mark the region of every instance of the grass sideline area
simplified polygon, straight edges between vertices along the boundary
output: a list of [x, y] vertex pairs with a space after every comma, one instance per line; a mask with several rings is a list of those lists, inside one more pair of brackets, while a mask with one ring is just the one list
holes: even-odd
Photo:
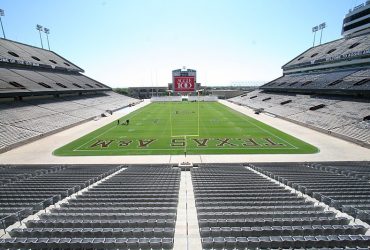
[[[119, 155], [165, 155], [196, 154], [309, 154], [318, 152], [317, 148], [257, 120], [242, 114], [217, 102], [174, 102], [152, 103], [121, 118], [120, 123], [116, 121], [106, 125], [52, 152], [57, 156], [96, 156]], [[125, 124], [128, 119], [130, 124]]]

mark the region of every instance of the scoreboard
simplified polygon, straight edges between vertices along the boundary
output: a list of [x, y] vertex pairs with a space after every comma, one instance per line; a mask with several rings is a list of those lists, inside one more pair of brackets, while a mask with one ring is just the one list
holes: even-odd
[[178, 92], [182, 94], [188, 94], [196, 92], [199, 84], [197, 84], [196, 79], [196, 71], [192, 69], [188, 69], [184, 68], [175, 70], [172, 71], [172, 78], [173, 80], [171, 85], [169, 85], [174, 93]]
[[174, 91], [177, 92], [194, 92], [195, 90], [195, 77], [193, 76], [182, 76], [178, 77], [174, 77]]

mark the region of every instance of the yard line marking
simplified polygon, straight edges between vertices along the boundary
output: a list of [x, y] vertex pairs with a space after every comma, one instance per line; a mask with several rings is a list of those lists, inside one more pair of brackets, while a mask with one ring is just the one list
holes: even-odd
[[[73, 151], [77, 151], [82, 147], [83, 147], [87, 144], [101, 136], [114, 128], [115, 128], [118, 126], [116, 125], [112, 127], [103, 132], [95, 137], [91, 139], [85, 143], [74, 149], [73, 150]], [[137, 110], [134, 111], [141, 111], [136, 113], [134, 115], [129, 118], [131, 119], [143, 111], [143, 108], [141, 108]], [[124, 116], [126, 116], [132, 113], [132, 112], [126, 115]], [[105, 126], [109, 124], [111, 123], [109, 123], [105, 125], [103, 126]], [[97, 131], [95, 130], [91, 132]], [[123, 117], [119, 118], [120, 119]], [[110, 122], [112, 123], [114, 122]], [[85, 134], [84, 136], [86, 136]]]
[[[283, 139], [269, 131], [264, 129], [248, 120], [247, 117], [250, 118], [255, 119], [251, 117], [249, 117], [249, 116], [242, 113], [236, 110], [230, 108], [232, 110], [239, 113], [243, 115], [242, 118], [248, 122], [249, 123], [265, 132], [283, 141], [291, 146], [296, 149], [297, 149], [299, 148], [295, 146]], [[271, 127], [275, 129], [277, 129], [273, 127], [269, 125]], [[229, 108], [225, 105], [224, 106], [228, 108]], [[285, 133], [282, 131], [281, 131], [281, 132]]]
[[[159, 148], [153, 149], [144, 148], [142, 149], [128, 149], [122, 148], [120, 149], [87, 149], [77, 150], [75, 151], [81, 152], [85, 152], [85, 151], [89, 152], [90, 151], [94, 152], [119, 151], [143, 151], [147, 150], [160, 151], [158, 150], [167, 151], [171, 151], [182, 150], [182, 148], [177, 148], [175, 149], [171, 148], [167, 148], [157, 149]], [[252, 149], [265, 149], [269, 150], [274, 149], [279, 149], [283, 150], [287, 149], [291, 149], [292, 150], [297, 148], [264, 148], [260, 147], [258, 148], [201, 148], [201, 150], [216, 150], [214, 149], [223, 150], [239, 150], [243, 149], [247, 150]], [[189, 150], [199, 150], [199, 148], [192, 148]], [[280, 153], [283, 154], [285, 153]]]
[[[229, 154], [270, 154], [265, 152], [258, 152], [258, 150], [262, 150], [266, 151], [271, 150], [271, 154], [277, 153], [276, 150], [280, 150], [283, 152], [277, 154], [289, 154], [294, 153], [294, 150], [301, 149], [301, 147], [295, 145], [295, 141], [289, 142], [290, 136], [300, 144], [301, 140], [275, 128], [270, 125], [239, 111], [231, 108], [221, 103], [218, 103], [219, 106], [212, 107], [212, 111], [215, 111], [217, 115], [221, 116], [217, 123], [223, 123], [234, 129], [236, 134], [243, 134], [248, 137], [253, 135], [252, 131], [257, 133], [255, 136], [262, 139], [264, 136], [268, 137], [268, 135], [278, 140], [277, 145], [272, 147], [240, 147], [240, 145], [234, 145], [238, 147], [209, 147], [205, 148], [195, 147], [188, 149], [192, 155], [201, 155], [196, 151], [199, 150], [205, 154], [209, 151], [213, 150], [221, 152], [210, 153], [214, 155], [222, 154], [222, 151], [229, 151]], [[132, 128], [124, 129], [120, 136], [111, 138], [104, 135], [118, 127], [115, 120], [97, 129], [98, 130], [108, 125], [113, 125], [103, 130], [100, 134], [90, 139], [81, 145], [72, 150], [74, 152], [102, 152], [95, 155], [108, 155], [103, 153], [116, 152], [122, 153], [111, 153], [111, 155], [123, 156], [136, 155], [150, 155], [149, 151], [158, 152], [164, 151], [158, 154], [173, 154], [174, 151], [182, 151], [183, 147], [147, 148], [141, 148], [137, 147], [133, 148], [117, 147], [112, 149], [99, 147], [94, 149], [86, 145], [104, 136], [105, 140], [111, 139], [115, 139], [127, 137]], [[198, 134], [187, 135], [181, 134], [171, 134], [169, 138], [189, 137], [199, 137], [200, 129], [205, 130], [204, 133], [209, 135], [207, 124], [213, 120], [206, 119], [201, 121], [202, 125], [198, 123]], [[155, 113], [158, 115], [165, 113], [162, 109], [156, 109], [155, 112], [147, 112], [144, 118], [138, 118], [133, 125], [138, 125], [140, 131], [147, 121], [154, 120], [145, 118], [150, 117]], [[119, 118], [120, 119], [126, 116], [129, 120], [147, 111], [145, 107], [135, 110]], [[161, 136], [169, 132], [168, 127], [173, 120], [167, 121], [161, 129], [154, 133]], [[192, 119], [183, 121], [174, 119], [175, 123], [181, 122], [194, 124], [197, 121]], [[179, 126], [178, 130], [185, 130], [184, 132], [188, 131], [188, 126]], [[287, 136], [287, 139], [281, 138], [277, 132], [282, 133], [282, 137]], [[112, 133], [115, 134], [119, 132], [118, 129]], [[270, 128], [275, 129], [275, 131], [269, 131]], [[200, 111], [198, 111], [198, 119], [200, 116]], [[212, 139], [217, 138], [211, 135]], [[288, 153], [283, 151], [288, 149]], [[301, 154], [306, 154], [304, 150]], [[265, 129], [263, 125], [268, 126]], [[192, 140], [189, 138], [185, 141]], [[263, 131], [266, 135], [260, 132]], [[88, 136], [87, 134], [81, 137]], [[281, 142], [287, 143], [285, 145]], [[89, 133], [95, 133], [93, 131]]]

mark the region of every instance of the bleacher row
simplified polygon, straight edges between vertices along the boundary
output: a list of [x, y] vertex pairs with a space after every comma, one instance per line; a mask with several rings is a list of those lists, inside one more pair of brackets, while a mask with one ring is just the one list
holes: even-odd
[[[55, 166], [31, 166], [3, 167], [0, 172], [5, 175], [10, 179], [17, 177], [11, 181], [0, 186], [0, 228], [5, 228], [17, 221], [35, 213], [56, 202], [99, 180], [117, 169], [114, 165], [103, 168], [99, 165], [95, 166]], [[26, 173], [28, 178], [23, 178]]]
[[56, 71], [56, 72], [37, 69], [2, 67], [0, 70], [0, 93], [6, 93], [17, 94], [21, 93], [26, 94], [40, 93], [44, 92], [49, 93], [79, 91], [83, 90], [86, 91], [109, 90], [110, 88], [90, 78], [79, 73], [67, 72], [62, 72]]
[[[180, 175], [180, 170], [167, 167], [152, 167], [138, 166], [120, 170], [112, 177], [94, 186], [57, 207], [52, 208], [49, 212], [41, 214], [38, 219], [27, 220], [26, 227], [16, 228], [9, 232], [12, 238], [0, 239], [0, 249], [115, 249], [173, 249], [174, 233], [177, 210]], [[108, 166], [90, 167], [94, 169], [108, 170]], [[72, 176], [64, 176], [64, 180], [68, 180]], [[89, 172], [89, 167], [84, 169]], [[56, 181], [50, 179], [51, 183]], [[118, 170], [116, 166], [113, 170]]]
[[342, 38], [334, 41], [317, 46], [313, 47], [309, 49], [292, 60], [283, 66], [283, 69], [286, 70], [299, 67], [310, 66], [313, 64], [329, 63], [333, 61], [341, 60], [345, 60], [348, 58], [344, 55], [348, 55], [352, 53], [359, 53], [359, 57], [363, 54], [361, 52], [369, 49], [369, 42], [370, 34], [363, 35], [354, 37], [347, 39]]
[[109, 110], [113, 111], [128, 106], [137, 102], [138, 100], [109, 91], [104, 93], [78, 96], [65, 96], [58, 98], [32, 99], [27, 99], [23, 101], [0, 103], [0, 151], [6, 150], [30, 140], [82, 122], [86, 120], [99, 116]]
[[306, 73], [288, 74], [281, 77], [264, 85], [261, 89], [270, 90], [297, 90], [301, 91], [310, 90], [314, 89], [315, 91], [322, 90], [344, 90], [348, 91], [365, 90], [370, 90], [370, 79], [369, 77], [370, 73], [370, 69], [348, 69], [340, 71], [335, 70], [317, 73]]
[[11, 63], [15, 63], [19, 65], [24, 65], [35, 66], [44, 68], [49, 69], [57, 69], [67, 71], [82, 71], [82, 69], [78, 67], [69, 61], [52, 51], [50, 51], [36, 47], [5, 39], [0, 38], [0, 58], [2, 62]]
[[[311, 196], [324, 203], [360, 219], [365, 222], [370, 223], [370, 184], [366, 178], [364, 181], [363, 177], [370, 178], [369, 163], [356, 164], [351, 166], [344, 164], [342, 165], [334, 163], [326, 164], [321, 163], [303, 164], [284, 163], [280, 164], [259, 164], [255, 163], [253, 168], [293, 188]], [[359, 175], [354, 174], [359, 172]]]
[[335, 135], [342, 138], [347, 139], [365, 146], [370, 146], [370, 123], [369, 119], [370, 113], [370, 102], [343, 97], [339, 98], [315, 95], [302, 95], [294, 94], [266, 92], [261, 90], [257, 90], [240, 96], [229, 99], [230, 102], [249, 107], [253, 109], [263, 109], [264, 112], [270, 113], [288, 120]]
[[325, 163], [317, 164], [311, 164], [311, 167], [313, 167], [320, 170], [343, 174], [343, 175], [351, 177], [362, 180], [370, 180], [370, 164], [367, 162], [360, 162], [357, 164], [351, 163], [351, 165], [350, 165], [346, 162], [336, 162], [338, 163], [324, 164]]
[[242, 166], [203, 166], [191, 171], [203, 249], [278, 249], [337, 248], [341, 249], [347, 247], [367, 249], [370, 244], [370, 237], [365, 234], [368, 229], [360, 225], [351, 225], [349, 219], [342, 217], [336, 217], [335, 213], [315, 204], [275, 183]]
[[14, 182], [30, 178], [31, 177], [48, 173], [60, 170], [61, 166], [56, 166], [34, 165], [17, 165], [17, 167], [15, 167], [11, 165], [3, 165], [5, 166], [0, 166], [0, 186]]
[[[50, 165], [46, 166], [0, 166], [0, 169], [12, 169], [12, 174], [27, 172], [33, 176], [23, 177], [1, 186], [0, 211], [28, 209], [28, 213], [16, 213], [19, 218], [3, 218], [0, 225], [5, 228], [15, 221], [33, 215], [17, 227], [8, 230], [8, 234], [0, 238], [0, 249], [172, 249], [174, 245], [174, 238], [180, 182], [180, 170], [166, 165], [149, 166], [145, 165], [124, 167], [115, 165]], [[369, 189], [368, 183], [362, 180], [369, 177], [369, 163], [349, 162], [340, 164], [334, 163], [264, 163], [241, 165], [202, 165], [191, 170], [199, 226], [203, 249], [366, 249], [370, 246], [369, 225], [356, 223], [347, 216], [340, 215], [316, 202], [308, 199], [296, 192], [286, 188], [282, 183], [330, 205], [347, 212], [345, 208], [360, 205], [369, 208], [369, 198], [364, 196]], [[276, 179], [278, 183], [273, 182], [258, 172]], [[33, 214], [51, 205], [48, 210], [41, 213]], [[340, 204], [338, 197], [346, 201]], [[363, 222], [367, 218], [359, 216]], [[34, 172], [29, 170], [35, 168]]]

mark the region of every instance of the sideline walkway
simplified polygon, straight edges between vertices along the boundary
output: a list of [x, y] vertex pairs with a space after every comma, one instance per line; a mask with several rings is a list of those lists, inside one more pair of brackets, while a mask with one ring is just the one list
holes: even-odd
[[264, 114], [256, 115], [251, 109], [233, 104], [222, 100], [220, 103], [272, 126], [307, 142], [319, 148], [321, 152], [314, 154], [298, 154], [294, 155], [280, 154], [261, 154], [239, 155], [188, 155], [185, 160], [184, 155], [134, 156], [79, 156], [61, 157], [52, 155], [53, 150], [81, 137], [81, 136], [97, 129], [137, 109], [145, 106], [151, 102], [147, 100], [134, 107], [126, 108], [116, 112], [110, 117], [103, 118], [97, 121], [90, 121], [72, 128], [68, 129], [33, 142], [6, 152], [0, 155], [0, 164], [108, 164], [137, 164], [150, 163], [154, 164], [167, 163], [177, 163], [185, 161], [189, 161], [195, 163], [229, 163], [252, 162], [291, 162], [314, 161], [370, 161], [370, 150], [357, 145], [316, 131], [281, 119], [272, 117]]

